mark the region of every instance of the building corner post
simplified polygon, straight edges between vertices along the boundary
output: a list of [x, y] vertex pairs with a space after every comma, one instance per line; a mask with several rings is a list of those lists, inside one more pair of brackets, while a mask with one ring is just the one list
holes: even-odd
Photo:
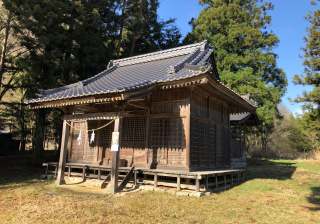
[[119, 132], [119, 142], [118, 151], [112, 151], [112, 156], [111, 175], [111, 179], [110, 183], [108, 187], [108, 191], [110, 191], [113, 193], [117, 193], [118, 191], [118, 183], [119, 165], [119, 159], [121, 146], [121, 142], [122, 122], [123, 118], [120, 117], [115, 120], [114, 128], [114, 132]]
[[67, 153], [68, 142], [69, 134], [69, 127], [67, 124], [65, 119], [63, 117], [63, 126], [61, 144], [60, 157], [59, 162], [57, 180], [56, 178], [55, 184], [58, 185], [66, 184], [65, 179], [64, 181], [65, 172], [65, 168]]

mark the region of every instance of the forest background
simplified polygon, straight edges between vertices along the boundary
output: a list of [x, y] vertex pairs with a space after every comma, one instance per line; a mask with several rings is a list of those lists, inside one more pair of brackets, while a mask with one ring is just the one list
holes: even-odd
[[[207, 40], [214, 51], [221, 80], [236, 92], [242, 95], [252, 92], [252, 96], [261, 106], [256, 110], [261, 123], [258, 128], [248, 129], [246, 148], [248, 155], [269, 157], [294, 158], [305, 156], [312, 157], [319, 155], [320, 145], [319, 107], [320, 97], [319, 85], [320, 79], [319, 75], [320, 63], [318, 46], [319, 42], [320, 11], [316, 1], [310, 2], [310, 12], [303, 17], [309, 24], [302, 48], [304, 72], [297, 71], [293, 79], [288, 79], [284, 70], [277, 65], [279, 57], [274, 51], [281, 43], [277, 35], [271, 31], [270, 26], [278, 22], [269, 15], [278, 4], [261, 0], [198, 0], [201, 10], [198, 16], [189, 18], [190, 31], [184, 36], [176, 23], [175, 17], [163, 20], [159, 15], [160, 0], [93, 0], [89, 1], [73, 0], [2, 0], [0, 8], [0, 131], [12, 133], [13, 140], [11, 145], [1, 145], [1, 153], [8, 153], [15, 143], [19, 145], [19, 153], [33, 153], [33, 163], [42, 163], [44, 149], [55, 150], [59, 154], [61, 134], [61, 111], [53, 109], [29, 110], [24, 102], [29, 99], [37, 97], [41, 90], [55, 88], [83, 80], [105, 70], [109, 60], [142, 54]], [[301, 114], [293, 114], [282, 102], [290, 82], [296, 85], [309, 86], [308, 91], [302, 92], [291, 99], [291, 103], [302, 103]]]

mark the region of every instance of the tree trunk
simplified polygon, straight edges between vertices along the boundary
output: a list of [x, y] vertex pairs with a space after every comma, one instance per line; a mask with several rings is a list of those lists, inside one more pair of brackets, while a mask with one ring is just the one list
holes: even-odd
[[122, 22], [120, 30], [119, 38], [118, 43], [117, 58], [119, 58], [120, 51], [121, 45], [122, 35], [124, 23], [124, 19], [123, 16], [124, 18], [124, 13], [126, 2], [126, 0], [124, 0], [122, 11]]
[[66, 51], [65, 59], [64, 62], [67, 66], [65, 66], [64, 73], [64, 77], [65, 85], [71, 84], [70, 83], [70, 70], [68, 66], [69, 64], [71, 62], [67, 62], [70, 60], [71, 56], [72, 46], [73, 42], [73, 38], [71, 38], [73, 30], [74, 24], [74, 17], [75, 11], [73, 8], [71, 15], [71, 19], [68, 31], [69, 42], [67, 42]]
[[36, 134], [35, 145], [33, 153], [33, 157], [32, 159], [33, 163], [42, 163], [43, 159], [44, 146], [43, 145], [44, 136], [44, 132], [46, 116], [46, 110], [44, 109], [39, 109], [38, 112], [38, 117], [36, 129]]
[[5, 31], [4, 42], [2, 48], [0, 63], [0, 86], [1, 88], [2, 84], [3, 68], [4, 67], [5, 55], [7, 46], [7, 42], [9, 34], [10, 27], [11, 13], [10, 11], [8, 14], [6, 27]]
[[135, 44], [137, 38], [138, 32], [139, 26], [140, 28], [140, 23], [142, 11], [144, 3], [144, 0], [142, 0], [141, 6], [140, 6], [138, 18], [137, 22], [137, 26], [135, 30], [134, 38], [133, 38], [130, 54], [130, 56], [132, 56], [134, 52]]

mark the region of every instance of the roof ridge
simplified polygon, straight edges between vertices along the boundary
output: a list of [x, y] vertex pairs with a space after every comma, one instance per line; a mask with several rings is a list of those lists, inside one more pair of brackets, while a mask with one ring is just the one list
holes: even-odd
[[110, 63], [112, 64], [116, 64], [120, 67], [123, 66], [130, 65], [147, 62], [154, 61], [156, 60], [169, 58], [191, 53], [194, 49], [195, 48], [199, 47], [201, 51], [205, 51], [208, 46], [208, 42], [209, 41], [205, 40], [202, 42], [196, 43], [182, 46], [165, 50], [157, 51], [158, 52], [149, 53], [131, 57], [123, 58], [124, 59], [111, 60]]

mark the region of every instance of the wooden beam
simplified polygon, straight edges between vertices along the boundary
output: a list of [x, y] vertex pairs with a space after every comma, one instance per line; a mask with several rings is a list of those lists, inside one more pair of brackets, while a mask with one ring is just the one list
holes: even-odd
[[73, 115], [67, 115], [62, 118], [67, 121], [82, 120], [107, 120], [114, 119], [119, 115], [123, 117], [123, 116], [127, 116], [129, 114], [126, 112], [121, 112], [121, 114], [120, 114], [116, 112], [104, 112], [100, 113], [91, 113], [87, 114]]
[[77, 109], [79, 109], [93, 113], [100, 112], [100, 108], [96, 107], [95, 108], [95, 104], [90, 104], [88, 105], [81, 105], [74, 107]]
[[137, 102], [128, 102], [128, 104], [133, 106], [138, 107], [140, 108], [149, 110], [150, 108], [150, 107], [147, 103]]
[[56, 185], [66, 184], [65, 183], [64, 177], [65, 175], [65, 166], [67, 154], [67, 149], [69, 134], [69, 127], [66, 122], [66, 120], [64, 120], [63, 123], [62, 137], [61, 142], [61, 146], [59, 164], [59, 168], [56, 183], [55, 181]]
[[112, 159], [111, 176], [111, 180], [109, 185], [108, 190], [114, 193], [116, 193], [118, 190], [118, 182], [119, 164], [119, 158], [121, 146], [121, 135], [123, 118], [117, 118], [115, 121], [114, 128], [114, 132], [119, 132], [119, 146], [118, 151], [112, 151]]

